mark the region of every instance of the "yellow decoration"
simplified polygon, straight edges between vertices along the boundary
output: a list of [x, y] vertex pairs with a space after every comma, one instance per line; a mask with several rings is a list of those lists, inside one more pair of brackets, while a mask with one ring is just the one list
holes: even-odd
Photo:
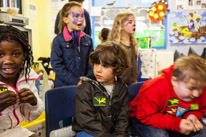
[[41, 112], [43, 113], [35, 120], [29, 123], [25, 121], [25, 120], [20, 123], [19, 126], [21, 126], [25, 128], [27, 128], [37, 125], [41, 123], [44, 123], [45, 121], [45, 112]]

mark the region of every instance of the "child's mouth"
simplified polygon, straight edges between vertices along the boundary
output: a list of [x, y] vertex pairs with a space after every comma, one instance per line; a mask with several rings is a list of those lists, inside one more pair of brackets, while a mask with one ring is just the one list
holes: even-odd
[[82, 23], [78, 23], [77, 26], [81, 27], [82, 25]]
[[6, 74], [13, 74], [15, 71], [15, 69], [13, 68], [3, 68], [3, 72]]

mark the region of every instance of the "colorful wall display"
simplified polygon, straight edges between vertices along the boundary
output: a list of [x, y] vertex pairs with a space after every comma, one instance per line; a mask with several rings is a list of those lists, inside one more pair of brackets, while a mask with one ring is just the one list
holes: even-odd
[[168, 32], [169, 36], [168, 37], [169, 43], [173, 44], [191, 44], [206, 43], [206, 11], [204, 10], [188, 10], [186, 11], [174, 11], [170, 12], [168, 22], [168, 28], [169, 28]]
[[[120, 12], [129, 11], [133, 13], [134, 13], [136, 21], [136, 34], [135, 36], [138, 40], [139, 44], [141, 44], [142, 45], [145, 38], [151, 38], [151, 43], [150, 47], [148, 44], [146, 47], [157, 48], [166, 48], [165, 41], [166, 40], [165, 37], [165, 20], [163, 20], [159, 22], [155, 22], [151, 21], [148, 14], [149, 10], [149, 8], [128, 8], [130, 9], [122, 8], [102, 8], [101, 11], [101, 16], [99, 16], [95, 17], [94, 26], [94, 35], [95, 45], [98, 45], [100, 42], [98, 38], [98, 35], [103, 27], [110, 28], [111, 30], [115, 16]], [[145, 42], [144, 45], [146, 44]]]
[[[102, 1], [98, 0], [93, 0], [93, 6], [100, 7], [101, 7], [101, 16], [97, 16], [93, 17], [93, 34], [94, 46], [96, 46], [100, 44], [100, 40], [98, 38], [99, 33], [103, 27], [111, 29], [113, 24], [114, 19], [117, 14], [121, 12], [128, 11], [134, 13], [136, 20], [136, 34], [135, 36], [137, 39], [140, 46], [141, 44], [140, 48], [166, 48], [166, 38], [165, 21], [164, 19], [159, 22], [154, 22], [150, 19], [148, 14], [151, 6], [152, 6], [154, 2], [158, 2], [160, 0], [143, 0], [139, 1], [135, 0], [106, 0]], [[150, 40], [151, 38], [151, 42], [149, 44], [148, 40]]]

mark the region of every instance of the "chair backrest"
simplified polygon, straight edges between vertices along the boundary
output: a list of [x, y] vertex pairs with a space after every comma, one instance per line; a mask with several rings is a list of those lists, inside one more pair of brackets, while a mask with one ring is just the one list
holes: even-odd
[[59, 123], [61, 121], [65, 119], [66, 118], [72, 117], [74, 115], [75, 101], [75, 95], [77, 88], [76, 84], [71, 86], [67, 86], [51, 89], [46, 92], [45, 97], [45, 103], [46, 121], [46, 137], [49, 137], [50, 132], [53, 130], [58, 129], [60, 128]]
[[144, 82], [136, 82], [138, 83], [133, 83], [128, 86], [129, 91], [130, 95], [130, 102], [135, 98], [139, 91], [141, 87]]

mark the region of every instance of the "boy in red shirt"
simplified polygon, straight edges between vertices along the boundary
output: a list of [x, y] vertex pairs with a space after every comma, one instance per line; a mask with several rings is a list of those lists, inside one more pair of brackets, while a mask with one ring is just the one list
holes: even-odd
[[206, 110], [206, 64], [205, 60], [199, 57], [192, 55], [180, 58], [175, 62], [175, 64], [166, 69], [163, 70], [163, 74], [159, 77], [149, 80], [144, 83], [140, 91], [134, 100], [130, 104], [131, 109], [130, 120], [130, 127], [132, 132], [142, 137], [206, 137], [206, 130], [204, 122], [201, 119], [204, 114]]

